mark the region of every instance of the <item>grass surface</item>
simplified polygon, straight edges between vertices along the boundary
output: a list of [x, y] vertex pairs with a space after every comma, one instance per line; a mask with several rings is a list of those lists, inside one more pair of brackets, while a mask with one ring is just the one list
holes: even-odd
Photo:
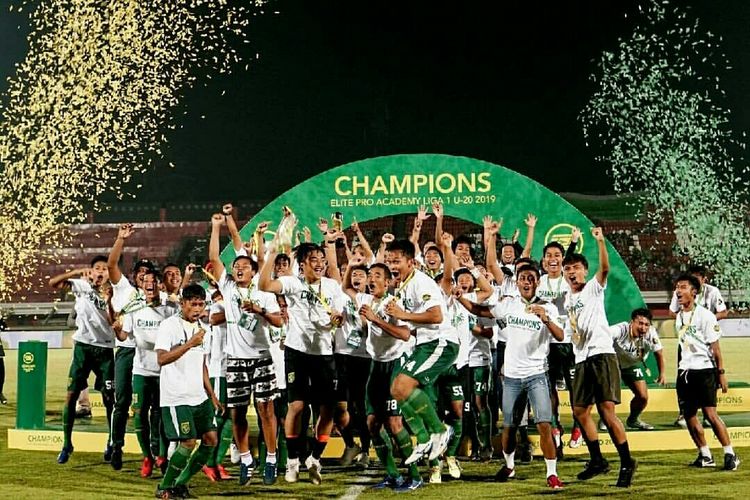
[[[101, 454], [74, 453], [69, 463], [62, 466], [55, 464], [56, 453], [8, 450], [6, 429], [15, 425], [17, 351], [8, 351], [6, 359], [7, 376], [6, 393], [11, 405], [0, 407], [0, 488], [3, 498], [13, 499], [34, 498], [152, 498], [159, 474], [151, 479], [141, 479], [138, 474], [140, 461], [127, 454], [123, 470], [118, 472], [102, 462]], [[741, 465], [739, 471], [695, 470], [685, 466], [696, 457], [692, 450], [634, 453], [639, 463], [633, 487], [626, 491], [615, 489], [617, 456], [610, 456], [615, 470], [606, 475], [587, 482], [576, 482], [575, 476], [583, 467], [584, 459], [568, 458], [558, 465], [559, 475], [568, 487], [556, 494], [560, 497], [581, 497], [641, 495], [662, 498], [747, 498], [747, 486], [750, 482], [750, 463]], [[383, 473], [381, 469], [372, 469], [366, 472], [346, 471], [324, 463], [324, 482], [320, 487], [306, 483], [306, 472], [301, 474], [303, 482], [291, 485], [280, 479], [276, 486], [263, 487], [256, 478], [249, 486], [241, 488], [233, 481], [212, 485], [201, 473], [191, 481], [192, 491], [201, 498], [215, 498], [246, 495], [258, 498], [337, 498], [348, 493], [358, 493], [361, 498], [395, 497], [392, 492], [374, 492], [368, 490], [368, 485], [379, 480]], [[546, 487], [544, 462], [536, 458], [531, 465], [518, 467], [516, 479], [506, 484], [491, 482], [500, 464], [498, 460], [486, 464], [464, 463], [464, 478], [453, 482], [444, 474], [444, 484], [428, 486], [410, 495], [419, 498], [493, 498], [519, 495], [543, 498], [551, 493]], [[57, 420], [63, 401], [71, 350], [50, 350], [49, 357], [47, 412], [50, 420]], [[722, 345], [731, 381], [750, 381], [750, 365], [745, 360], [749, 339], [724, 339]], [[674, 418], [674, 414], [648, 412], [643, 419], [666, 427]], [[671, 339], [665, 341], [667, 373], [674, 373], [675, 341]], [[745, 414], [727, 414], [724, 419], [731, 425], [748, 425], [749, 416]], [[737, 448], [740, 458], [750, 457], [750, 448]], [[713, 452], [719, 463], [722, 451], [714, 448]], [[103, 424], [95, 419], [90, 426]], [[230, 471], [236, 474], [236, 467], [229, 467]]]

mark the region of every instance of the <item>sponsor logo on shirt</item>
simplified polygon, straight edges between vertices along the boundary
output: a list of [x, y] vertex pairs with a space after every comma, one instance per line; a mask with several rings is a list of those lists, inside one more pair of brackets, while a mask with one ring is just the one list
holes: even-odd
[[138, 328], [149, 329], [153, 329], [158, 328], [161, 322], [161, 320], [147, 320], [140, 319], [136, 320], [136, 327]]
[[506, 319], [507, 325], [509, 327], [514, 327], [527, 330], [534, 331], [540, 331], [542, 328], [542, 324], [541, 320], [522, 317], [512, 315], [508, 315]]

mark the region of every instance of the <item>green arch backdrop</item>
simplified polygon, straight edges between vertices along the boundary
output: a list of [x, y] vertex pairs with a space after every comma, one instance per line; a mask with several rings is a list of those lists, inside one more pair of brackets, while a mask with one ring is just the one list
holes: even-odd
[[[319, 216], [327, 217], [337, 210], [344, 214], [345, 224], [350, 223], [354, 214], [359, 222], [395, 215], [415, 213], [420, 205], [430, 205], [435, 198], [443, 200], [445, 214], [481, 225], [485, 215], [504, 218], [504, 227], [521, 227], [528, 212], [538, 216], [532, 257], [539, 258], [543, 245], [555, 239], [567, 245], [571, 228], [577, 225], [584, 232], [580, 251], [585, 254], [593, 271], [598, 265], [598, 254], [589, 230], [594, 224], [566, 200], [537, 182], [504, 167], [468, 157], [433, 154], [411, 154], [372, 158], [345, 164], [316, 175], [282, 194], [255, 215], [240, 231], [244, 240], [249, 239], [258, 223], [265, 220], [279, 222], [283, 206], [290, 206], [299, 219], [299, 227], [314, 228]], [[607, 241], [611, 265], [605, 304], [610, 323], [628, 320], [631, 310], [645, 306], [639, 289], [631, 273], [613, 246]], [[235, 257], [230, 244], [223, 250], [222, 257], [228, 263]]]

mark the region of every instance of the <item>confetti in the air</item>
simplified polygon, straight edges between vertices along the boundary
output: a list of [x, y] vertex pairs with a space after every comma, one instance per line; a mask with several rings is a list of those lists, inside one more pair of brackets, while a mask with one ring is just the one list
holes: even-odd
[[105, 2], [97, 0], [23, 0], [14, 2], [15, 10], [30, 11], [29, 51], [24, 61], [19, 63], [2, 100], [0, 123], [0, 278], [0, 301], [31, 285], [28, 281], [41, 261], [56, 258], [39, 252], [42, 247], [62, 248], [67, 240], [65, 226], [83, 220], [85, 209], [99, 210], [101, 196], [109, 191], [121, 199], [135, 197], [132, 181], [162, 157], [166, 130], [176, 126], [172, 116], [184, 90], [214, 73], [229, 73], [243, 59], [236, 49], [248, 41], [248, 27], [253, 16], [262, 12], [262, 2], [219, 0], [121, 0]]
[[746, 273], [750, 262], [749, 231], [744, 217], [748, 192], [748, 167], [741, 163], [743, 144], [736, 139], [729, 125], [730, 111], [725, 107], [719, 74], [732, 68], [721, 48], [721, 38], [702, 28], [698, 19], [666, 2], [651, 2], [642, 6], [630, 38], [620, 39], [616, 50], [603, 54], [593, 79], [598, 89], [580, 115], [587, 142], [603, 149], [600, 159], [609, 166], [618, 193], [637, 193], [652, 224], [665, 230], [673, 223], [680, 251], [689, 256], [691, 261], [706, 265], [716, 273], [715, 280], [719, 285], [736, 289], [750, 290], [750, 274]]

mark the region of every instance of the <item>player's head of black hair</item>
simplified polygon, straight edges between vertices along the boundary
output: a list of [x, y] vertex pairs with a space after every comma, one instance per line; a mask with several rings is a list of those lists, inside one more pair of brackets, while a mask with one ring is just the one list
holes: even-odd
[[570, 265], [575, 265], [573, 264], [581, 263], [585, 269], [588, 269], [589, 267], [588, 261], [584, 255], [577, 253], [573, 253], [566, 256], [563, 261], [563, 267]]
[[104, 262], [105, 264], [109, 261], [107, 257], [102, 255], [99, 255], [94, 257], [91, 261], [90, 267], [92, 267], [93, 268], [96, 264], [100, 262]]
[[453, 279], [455, 283], [458, 283], [458, 280], [461, 275], [469, 275], [471, 278], [473, 282], [473, 287], [476, 287], [476, 280], [469, 269], [465, 268], [461, 268], [457, 270], [456, 270], [453, 275]]
[[529, 265], [534, 267], [538, 267], [538, 262], [531, 258], [527, 257], [521, 257], [515, 261], [515, 265], [518, 266]]
[[430, 246], [424, 253], [425, 257], [426, 256], [428, 252], [434, 252], [438, 255], [441, 262], [445, 261], [444, 260], [442, 251], [436, 246]]
[[688, 269], [688, 273], [692, 275], [698, 275], [702, 277], [702, 278], [706, 278], [707, 274], [707, 270], [705, 266], [699, 265], [691, 265]]
[[525, 262], [516, 266], [515, 270], [517, 278], [521, 273], [530, 271], [534, 273], [538, 280], [540, 277], [540, 272], [538, 267], [533, 262], [529, 263]]
[[[369, 271], [375, 269], [381, 269], [386, 279], [389, 280], [392, 278], [392, 274], [388, 266], [383, 263], [378, 262], [373, 264], [367, 269]], [[355, 266], [358, 267], [360, 266]]]
[[387, 251], [392, 252], [401, 252], [405, 257], [409, 259], [413, 259], [415, 255], [415, 249], [414, 245], [411, 241], [404, 239], [398, 239], [400, 240], [395, 240], [387, 245]]
[[632, 311], [631, 316], [631, 320], [635, 320], [638, 317], [643, 317], [649, 320], [651, 322], [653, 318], [652, 314], [650, 310], [646, 308], [637, 308]]
[[451, 242], [451, 247], [454, 252], [459, 244], [466, 244], [469, 248], [470, 254], [473, 259], [474, 252], [472, 239], [465, 235], [460, 235]]
[[150, 275], [153, 276], [155, 282], [158, 283], [162, 281], [163, 281], [161, 275], [154, 269], [149, 268], [144, 271], [143, 275], [143, 278]]
[[250, 264], [250, 265], [254, 272], [258, 272], [258, 264], [255, 260], [248, 256], [244, 255], [240, 255], [240, 256], [235, 257], [234, 261], [233, 259], [232, 268], [238, 262], [243, 260], [247, 260]]
[[690, 274], [682, 274], [675, 279], [675, 284], [685, 281], [689, 282], [694, 289], [697, 294], [701, 290], [701, 285], [700, 281], [694, 275]]
[[291, 260], [289, 256], [287, 254], [283, 253], [278, 253], [280, 254], [277, 254], [274, 260], [274, 266], [278, 266], [285, 262], [289, 265], [291, 264]]
[[297, 261], [301, 264], [306, 261], [312, 254], [316, 253], [320, 253], [325, 254], [324, 249], [319, 245], [314, 243], [308, 242], [302, 242], [296, 249], [296, 255]]
[[206, 294], [204, 288], [200, 285], [196, 283], [193, 283], [183, 288], [182, 293], [182, 301], [189, 301], [193, 299], [201, 299], [205, 300]]
[[362, 264], [358, 264], [350, 267], [351, 273], [353, 273], [356, 271], [361, 271], [367, 274], [368, 268], [366, 265]]
[[551, 248], [555, 248], [559, 250], [564, 257], [565, 253], [565, 250], [563, 246], [559, 242], [555, 241], [551, 241], [544, 246], [542, 252], [542, 256], [546, 255], [547, 250]]

